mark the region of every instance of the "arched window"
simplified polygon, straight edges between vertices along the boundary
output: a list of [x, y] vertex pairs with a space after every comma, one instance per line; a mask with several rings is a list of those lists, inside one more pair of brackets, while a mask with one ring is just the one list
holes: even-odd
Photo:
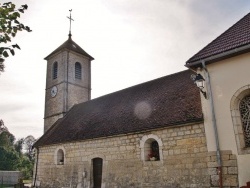
[[153, 139], [148, 139], [145, 143], [144, 151], [145, 155], [145, 160], [156, 161], [156, 160], [160, 160], [159, 149], [159, 145], [157, 141]]
[[58, 74], [58, 63], [56, 62], [54, 62], [53, 67], [53, 79], [56, 79]]
[[61, 149], [60, 148], [57, 152], [57, 165], [63, 165], [64, 163], [64, 151]]
[[234, 126], [235, 140], [236, 140], [237, 150], [239, 155], [250, 154], [250, 84], [242, 87], [237, 90], [234, 94], [231, 99], [230, 106], [231, 113], [233, 126]]
[[152, 134], [148, 135], [144, 135], [140, 141], [141, 155], [141, 159], [144, 161], [163, 161], [162, 148], [162, 143], [161, 139], [157, 136]]
[[81, 68], [81, 64], [78, 62], [76, 62], [75, 65], [75, 78], [77, 79], [81, 79], [82, 77], [82, 73], [80, 72], [82, 72]]
[[242, 125], [243, 127], [243, 131], [245, 142], [245, 147], [250, 147], [250, 95], [249, 95], [245, 97], [240, 101], [239, 107], [241, 118]]

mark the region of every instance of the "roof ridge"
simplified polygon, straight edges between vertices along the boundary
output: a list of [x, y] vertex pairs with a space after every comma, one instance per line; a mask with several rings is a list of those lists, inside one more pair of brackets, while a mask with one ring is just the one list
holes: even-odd
[[[158, 80], [163, 79], [167, 77], [176, 76], [174, 75], [179, 74], [184, 72], [188, 72], [189, 70], [190, 69], [187, 69], [177, 72], [167, 75], [160, 77], [150, 80], [140, 83], [139, 83], [135, 85], [124, 88], [110, 93], [106, 94], [90, 100], [85, 102], [82, 103], [84, 103], [97, 99], [105, 97], [111, 95], [121, 92], [125, 90], [126, 90], [133, 88], [141, 86], [139, 85], [144, 85], [148, 83], [153, 82]], [[80, 102], [79, 104], [81, 104]]]

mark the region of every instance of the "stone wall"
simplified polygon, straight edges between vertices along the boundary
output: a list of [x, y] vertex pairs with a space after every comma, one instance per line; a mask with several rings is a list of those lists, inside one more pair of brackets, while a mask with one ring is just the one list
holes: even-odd
[[3, 184], [13, 185], [18, 183], [18, 181], [21, 176], [21, 172], [19, 171], [0, 171], [0, 185]]
[[[213, 176], [207, 168], [208, 162], [212, 162], [213, 156], [207, 157], [207, 151], [206, 142], [203, 124], [196, 124], [169, 128], [128, 135], [123, 135], [115, 137], [103, 138], [43, 147], [39, 149], [38, 171], [36, 180], [44, 187], [49, 188], [77, 186], [77, 188], [84, 187], [93, 187], [92, 159], [98, 157], [103, 159], [102, 187], [111, 188], [144, 187], [142, 188], [181, 187], [185, 188], [192, 187], [192, 188], [199, 187], [210, 187], [211, 180], [209, 179]], [[162, 153], [161, 161], [150, 161], [143, 159], [141, 153], [144, 148], [140, 148], [140, 143], [145, 135], [155, 135], [163, 142], [161, 147]], [[65, 152], [64, 165], [58, 165], [56, 161], [56, 153], [61, 147]], [[230, 172], [234, 169], [227, 167], [227, 172]]]
[[[223, 187], [237, 188], [238, 187], [238, 170], [236, 156], [235, 154], [232, 154], [232, 151], [221, 151], [222, 169], [222, 181]], [[218, 167], [216, 153], [215, 151], [213, 152], [208, 152], [208, 171], [210, 176], [211, 182], [211, 187], [219, 187], [219, 182]]]

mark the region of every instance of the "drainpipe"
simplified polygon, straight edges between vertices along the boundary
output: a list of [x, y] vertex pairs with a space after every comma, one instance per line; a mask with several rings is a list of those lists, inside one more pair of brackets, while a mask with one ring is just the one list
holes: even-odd
[[34, 178], [33, 187], [37, 186], [36, 185], [37, 171], [38, 165], [39, 153], [39, 149], [37, 146], [37, 153], [36, 166], [35, 174]]
[[212, 92], [211, 86], [210, 77], [209, 73], [205, 65], [205, 61], [202, 61], [202, 66], [205, 71], [205, 75], [207, 82], [208, 90], [208, 94], [211, 108], [212, 120], [215, 137], [216, 145], [216, 153], [218, 165], [218, 169], [219, 179], [219, 184], [220, 188], [224, 187], [223, 186], [222, 177], [222, 166], [221, 155], [219, 141], [217, 126], [216, 121], [214, 108], [214, 104]]

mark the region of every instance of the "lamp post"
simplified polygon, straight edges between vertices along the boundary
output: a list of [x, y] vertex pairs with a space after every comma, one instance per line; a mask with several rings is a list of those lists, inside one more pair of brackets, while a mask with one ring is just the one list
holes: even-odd
[[204, 90], [203, 92], [205, 80], [201, 74], [197, 74], [195, 75], [193, 74], [192, 73], [191, 78], [199, 89], [200, 89], [200, 91], [203, 95], [206, 100], [207, 98], [207, 94]]

